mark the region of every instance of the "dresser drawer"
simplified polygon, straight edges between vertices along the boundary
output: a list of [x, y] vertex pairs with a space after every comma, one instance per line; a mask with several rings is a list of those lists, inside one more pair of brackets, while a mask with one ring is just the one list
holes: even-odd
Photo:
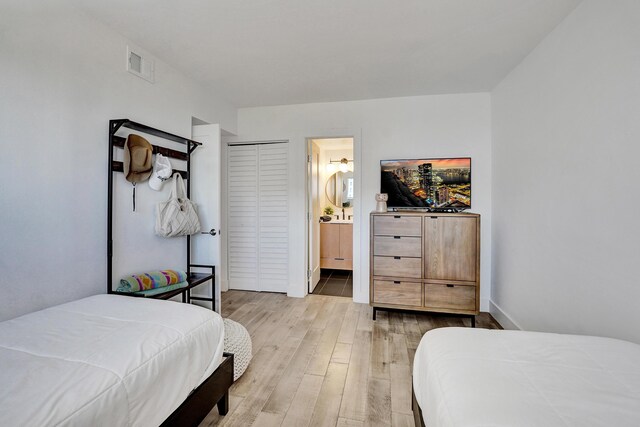
[[374, 236], [374, 255], [385, 256], [394, 256], [415, 257], [420, 258], [422, 255], [422, 239], [419, 237], [395, 236]]
[[476, 311], [476, 286], [472, 285], [446, 284], [441, 284], [425, 283], [424, 305], [428, 308], [441, 309], [451, 309], [469, 311]]
[[413, 216], [391, 215], [387, 216], [373, 216], [374, 235], [406, 236], [416, 236], [420, 237], [422, 233], [422, 221], [421, 217]]
[[418, 307], [422, 305], [422, 284], [418, 282], [398, 281], [374, 280], [373, 287], [373, 302], [378, 303], [401, 305]]
[[395, 256], [391, 257], [387, 256], [374, 256], [373, 272], [374, 276], [402, 277], [413, 278], [421, 278], [422, 271], [421, 264], [421, 258]]

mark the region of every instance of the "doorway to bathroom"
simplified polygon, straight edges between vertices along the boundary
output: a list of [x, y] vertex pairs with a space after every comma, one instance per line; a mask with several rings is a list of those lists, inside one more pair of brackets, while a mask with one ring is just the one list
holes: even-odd
[[342, 138], [311, 138], [307, 140], [307, 184], [308, 258], [308, 293], [335, 296], [353, 297], [353, 271], [354, 261], [353, 250], [354, 232], [353, 234], [355, 184], [354, 179], [354, 140], [351, 136]]

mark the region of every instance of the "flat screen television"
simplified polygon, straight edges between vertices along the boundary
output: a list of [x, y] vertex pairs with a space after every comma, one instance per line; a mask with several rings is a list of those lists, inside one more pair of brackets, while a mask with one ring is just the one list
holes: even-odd
[[388, 193], [387, 207], [392, 208], [406, 208], [460, 211], [471, 207], [471, 158], [466, 156], [461, 158], [407, 159], [397, 160], [381, 160], [381, 193]]

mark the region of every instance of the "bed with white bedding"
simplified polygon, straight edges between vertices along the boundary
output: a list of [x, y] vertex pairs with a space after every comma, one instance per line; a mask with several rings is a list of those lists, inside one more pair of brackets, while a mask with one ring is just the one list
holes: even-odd
[[217, 313], [197, 306], [167, 301], [109, 295], [98, 295], [39, 311], [0, 324], [0, 426], [45, 426], [54, 425], [99, 426], [158, 426], [173, 413], [196, 387], [211, 376], [222, 360], [224, 335], [223, 322]]
[[430, 331], [422, 339], [415, 354], [413, 375], [414, 403], [418, 404], [426, 427], [457, 427], [480, 426], [506, 427], [523, 426], [579, 426], [640, 427], [640, 345], [608, 338], [531, 332], [457, 328], [443, 328]]

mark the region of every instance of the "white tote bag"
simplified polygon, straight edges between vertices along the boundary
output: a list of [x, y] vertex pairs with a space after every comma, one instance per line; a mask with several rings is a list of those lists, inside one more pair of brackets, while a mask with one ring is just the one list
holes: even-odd
[[158, 203], [156, 210], [156, 218], [155, 231], [158, 236], [165, 237], [183, 236], [195, 234], [200, 231], [200, 224], [197, 212], [196, 204], [190, 201], [186, 196], [184, 181], [179, 173], [175, 173], [172, 180], [169, 199], [165, 202]]

